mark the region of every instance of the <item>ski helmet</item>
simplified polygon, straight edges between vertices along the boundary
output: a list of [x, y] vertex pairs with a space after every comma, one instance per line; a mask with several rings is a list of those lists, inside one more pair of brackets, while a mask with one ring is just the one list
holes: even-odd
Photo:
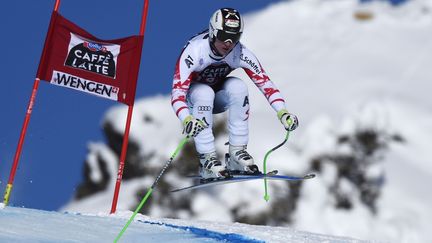
[[231, 40], [232, 43], [236, 44], [239, 40], [243, 31], [243, 20], [238, 11], [234, 9], [230, 8], [221, 8], [216, 11], [212, 16], [209, 23], [209, 40], [212, 45], [216, 39], [222, 41], [226, 41]]

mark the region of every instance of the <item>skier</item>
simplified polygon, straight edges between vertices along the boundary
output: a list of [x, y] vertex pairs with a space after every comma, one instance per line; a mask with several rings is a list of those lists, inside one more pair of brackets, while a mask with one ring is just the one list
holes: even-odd
[[[208, 29], [191, 38], [183, 49], [181, 54], [176, 64], [173, 82], [171, 103], [174, 111], [184, 126], [184, 133], [194, 138], [196, 149], [199, 155], [200, 165], [200, 176], [205, 179], [230, 176], [228, 171], [242, 171], [248, 173], [258, 172], [258, 168], [255, 164], [251, 155], [246, 151], [248, 142], [248, 131], [249, 105], [248, 90], [246, 85], [241, 79], [234, 77], [227, 77], [234, 69], [242, 68], [253, 82], [265, 96], [272, 108], [277, 112], [277, 116], [286, 130], [293, 131], [298, 125], [298, 120], [296, 116], [288, 112], [282, 95], [267, 75], [254, 54], [239, 41], [243, 31], [243, 19], [237, 10], [230, 8], [223, 8], [216, 11], [211, 17]], [[217, 157], [212, 129], [213, 115], [228, 110], [229, 152], [229, 159], [225, 167]]]

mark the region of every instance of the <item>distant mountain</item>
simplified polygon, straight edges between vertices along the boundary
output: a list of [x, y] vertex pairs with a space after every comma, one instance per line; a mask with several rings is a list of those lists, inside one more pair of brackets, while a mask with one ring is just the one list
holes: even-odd
[[[270, 202], [263, 201], [263, 181], [241, 183], [182, 193], [169, 193], [170, 189], [192, 183], [184, 176], [196, 173], [198, 166], [193, 143], [189, 143], [164, 176], [142, 213], [156, 217], [167, 217], [292, 227], [319, 233], [342, 235], [364, 239], [406, 242], [422, 242], [432, 237], [428, 227], [432, 222], [432, 196], [423, 186], [431, 182], [432, 166], [430, 162], [430, 139], [432, 135], [432, 99], [429, 95], [432, 73], [429, 66], [432, 61], [431, 29], [432, 25], [431, 1], [411, 1], [394, 8], [383, 0], [361, 5], [355, 0], [339, 1], [311, 0], [282, 2], [247, 16], [243, 43], [257, 55], [270, 77], [285, 96], [289, 110], [299, 116], [301, 126], [290, 135], [288, 144], [270, 155], [267, 167], [277, 169], [283, 174], [300, 174], [312, 171], [318, 173], [318, 178], [302, 183], [271, 182], [270, 187]], [[168, 95], [140, 99], [136, 104], [132, 124], [129, 149], [117, 210], [134, 210], [148, 188], [181, 139], [181, 125], [172, 110]], [[74, 200], [63, 208], [69, 211], [92, 212], [109, 211], [111, 203], [127, 109], [123, 107], [115, 107], [108, 112], [104, 121], [104, 129], [108, 143], [90, 143], [85, 169], [85, 178], [78, 190]], [[284, 139], [285, 131], [265, 99], [241, 71], [233, 74], [242, 78], [249, 84], [251, 109], [249, 150], [260, 165], [265, 153]], [[215, 127], [217, 135], [216, 144], [221, 160], [227, 149], [224, 144], [228, 139], [225, 127], [225, 115], [218, 115]]]

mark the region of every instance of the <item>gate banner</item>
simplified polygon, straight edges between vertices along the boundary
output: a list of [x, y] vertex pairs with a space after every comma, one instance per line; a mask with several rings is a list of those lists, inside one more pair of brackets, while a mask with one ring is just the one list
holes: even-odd
[[112, 40], [102, 40], [97, 38], [54, 11], [52, 14], [49, 28], [37, 73], [37, 78], [50, 82], [52, 84], [69, 88], [81, 91], [130, 105], [134, 103], [143, 40], [143, 36], [132, 36], [124, 38]]

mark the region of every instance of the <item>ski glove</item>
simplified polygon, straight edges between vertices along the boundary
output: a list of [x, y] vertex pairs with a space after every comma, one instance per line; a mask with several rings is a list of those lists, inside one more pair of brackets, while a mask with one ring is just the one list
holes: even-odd
[[188, 115], [183, 122], [184, 128], [183, 133], [190, 137], [195, 137], [203, 130], [209, 126], [204, 122], [201, 120], [195, 118], [191, 115]]
[[277, 114], [279, 119], [284, 126], [287, 131], [291, 131], [295, 130], [298, 126], [299, 124], [297, 116], [293, 114], [291, 114], [285, 109], [281, 109]]

